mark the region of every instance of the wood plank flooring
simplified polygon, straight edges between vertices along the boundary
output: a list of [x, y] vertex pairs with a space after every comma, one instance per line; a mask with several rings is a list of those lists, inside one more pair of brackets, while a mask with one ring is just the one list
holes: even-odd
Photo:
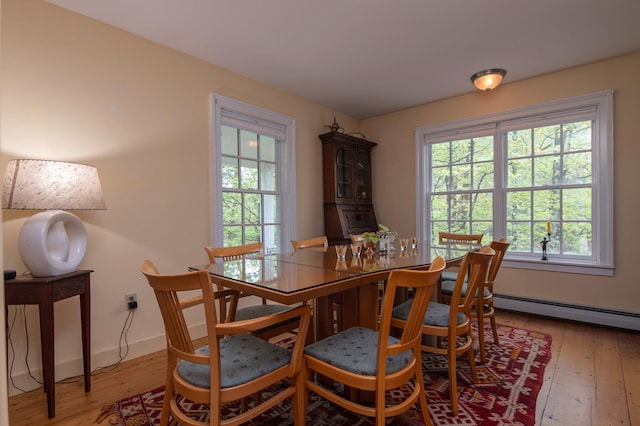
[[[536, 424], [545, 426], [558, 425], [581, 425], [585, 426], [618, 425], [640, 425], [640, 334], [546, 318], [531, 316], [499, 310], [497, 317], [499, 323], [547, 333], [552, 336], [552, 358], [545, 371], [543, 387], [538, 398], [536, 413]], [[56, 384], [56, 418], [47, 420], [45, 393], [40, 389], [9, 398], [10, 426], [43, 425], [75, 426], [94, 424], [102, 407], [116, 400], [157, 387], [164, 383], [164, 351], [124, 362], [113, 371], [95, 374], [92, 379], [92, 391], [85, 395], [81, 376]]]

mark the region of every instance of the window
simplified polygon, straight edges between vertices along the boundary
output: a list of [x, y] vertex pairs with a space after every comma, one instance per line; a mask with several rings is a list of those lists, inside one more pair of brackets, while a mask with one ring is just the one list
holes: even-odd
[[[419, 128], [416, 132], [416, 152], [419, 163], [417, 188], [419, 199], [417, 226], [420, 235], [428, 241], [437, 241], [438, 231], [461, 233], [484, 233], [486, 242], [506, 235], [512, 244], [505, 258], [505, 266], [609, 275], [613, 274], [613, 237], [612, 92], [603, 92], [487, 116]], [[541, 261], [542, 238], [548, 238], [547, 250], [548, 261]], [[551, 235], [547, 236], [547, 221], [550, 225]]]
[[283, 242], [288, 242], [295, 229], [295, 177], [294, 122], [291, 118], [217, 95], [213, 95], [213, 189], [213, 244], [217, 246], [232, 246], [262, 241], [268, 254], [284, 249]]
[[478, 136], [430, 144], [431, 154], [431, 185], [430, 192], [432, 240], [437, 241], [439, 232], [446, 232], [470, 234], [474, 233], [493, 234], [494, 153], [494, 136]]
[[548, 245], [549, 254], [557, 254], [563, 257], [578, 256], [588, 259], [594, 256], [592, 234], [592, 192], [593, 178], [592, 157], [593, 144], [592, 133], [595, 120], [561, 122], [557, 124], [507, 131], [503, 135], [506, 154], [506, 214], [507, 232], [512, 241], [511, 251], [530, 253], [537, 252], [539, 236], [550, 230], [549, 240], [555, 242]]

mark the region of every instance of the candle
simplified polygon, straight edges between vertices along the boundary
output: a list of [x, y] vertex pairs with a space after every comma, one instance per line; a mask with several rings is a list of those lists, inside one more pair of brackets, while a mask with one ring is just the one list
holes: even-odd
[[547, 234], [551, 235], [551, 225], [550, 221], [547, 221], [546, 224], [547, 230]]

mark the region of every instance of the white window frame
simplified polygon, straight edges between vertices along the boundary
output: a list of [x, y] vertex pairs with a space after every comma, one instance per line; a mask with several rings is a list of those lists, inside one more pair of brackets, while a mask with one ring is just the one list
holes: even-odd
[[260, 128], [260, 133], [275, 137], [284, 141], [282, 148], [278, 150], [280, 158], [277, 159], [281, 200], [281, 229], [279, 246], [282, 251], [295, 234], [296, 226], [296, 204], [295, 119], [291, 117], [217, 94], [212, 94], [211, 98], [212, 110], [212, 141], [211, 176], [212, 186], [211, 190], [212, 222], [211, 245], [216, 246], [223, 246], [223, 233], [217, 231], [223, 229], [222, 205], [220, 201], [222, 197], [221, 148], [221, 125], [227, 125], [253, 131]]
[[613, 91], [604, 91], [595, 93], [564, 99], [502, 112], [437, 124], [418, 127], [415, 131], [416, 202], [416, 232], [425, 241], [430, 240], [429, 229], [430, 207], [428, 190], [431, 186], [428, 180], [428, 169], [430, 162], [427, 145], [435, 141], [442, 141], [447, 138], [460, 138], [485, 132], [490, 128], [494, 128], [496, 148], [494, 159], [496, 163], [495, 173], [494, 220], [494, 235], [497, 237], [506, 235], [506, 215], [504, 173], [504, 151], [502, 138], [503, 128], [516, 120], [522, 120], [561, 114], [566, 114], [586, 108], [596, 108], [593, 155], [592, 161], [594, 174], [593, 194], [593, 232], [598, 236], [594, 239], [593, 258], [582, 260], [554, 259], [543, 261], [535, 256], [519, 256], [507, 252], [502, 265], [507, 267], [609, 276], [614, 275], [614, 238], [613, 123]]

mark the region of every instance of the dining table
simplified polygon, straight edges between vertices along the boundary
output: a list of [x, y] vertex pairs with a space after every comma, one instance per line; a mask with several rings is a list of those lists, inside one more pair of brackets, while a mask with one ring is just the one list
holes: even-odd
[[463, 244], [432, 245], [423, 244], [406, 250], [395, 249], [384, 252], [362, 252], [358, 257], [348, 252], [344, 259], [339, 259], [333, 246], [323, 251], [311, 249], [269, 254], [257, 257], [249, 256], [240, 259], [224, 261], [209, 264], [188, 266], [190, 270], [207, 270], [214, 284], [233, 289], [247, 295], [257, 296], [274, 302], [289, 305], [314, 302], [314, 323], [311, 340], [319, 340], [334, 333], [334, 323], [331, 294], [342, 293], [343, 302], [342, 329], [357, 325], [377, 329], [379, 302], [379, 287], [394, 269], [427, 269], [436, 257], [442, 256], [447, 263], [447, 267], [458, 264], [467, 252], [480, 247]]

